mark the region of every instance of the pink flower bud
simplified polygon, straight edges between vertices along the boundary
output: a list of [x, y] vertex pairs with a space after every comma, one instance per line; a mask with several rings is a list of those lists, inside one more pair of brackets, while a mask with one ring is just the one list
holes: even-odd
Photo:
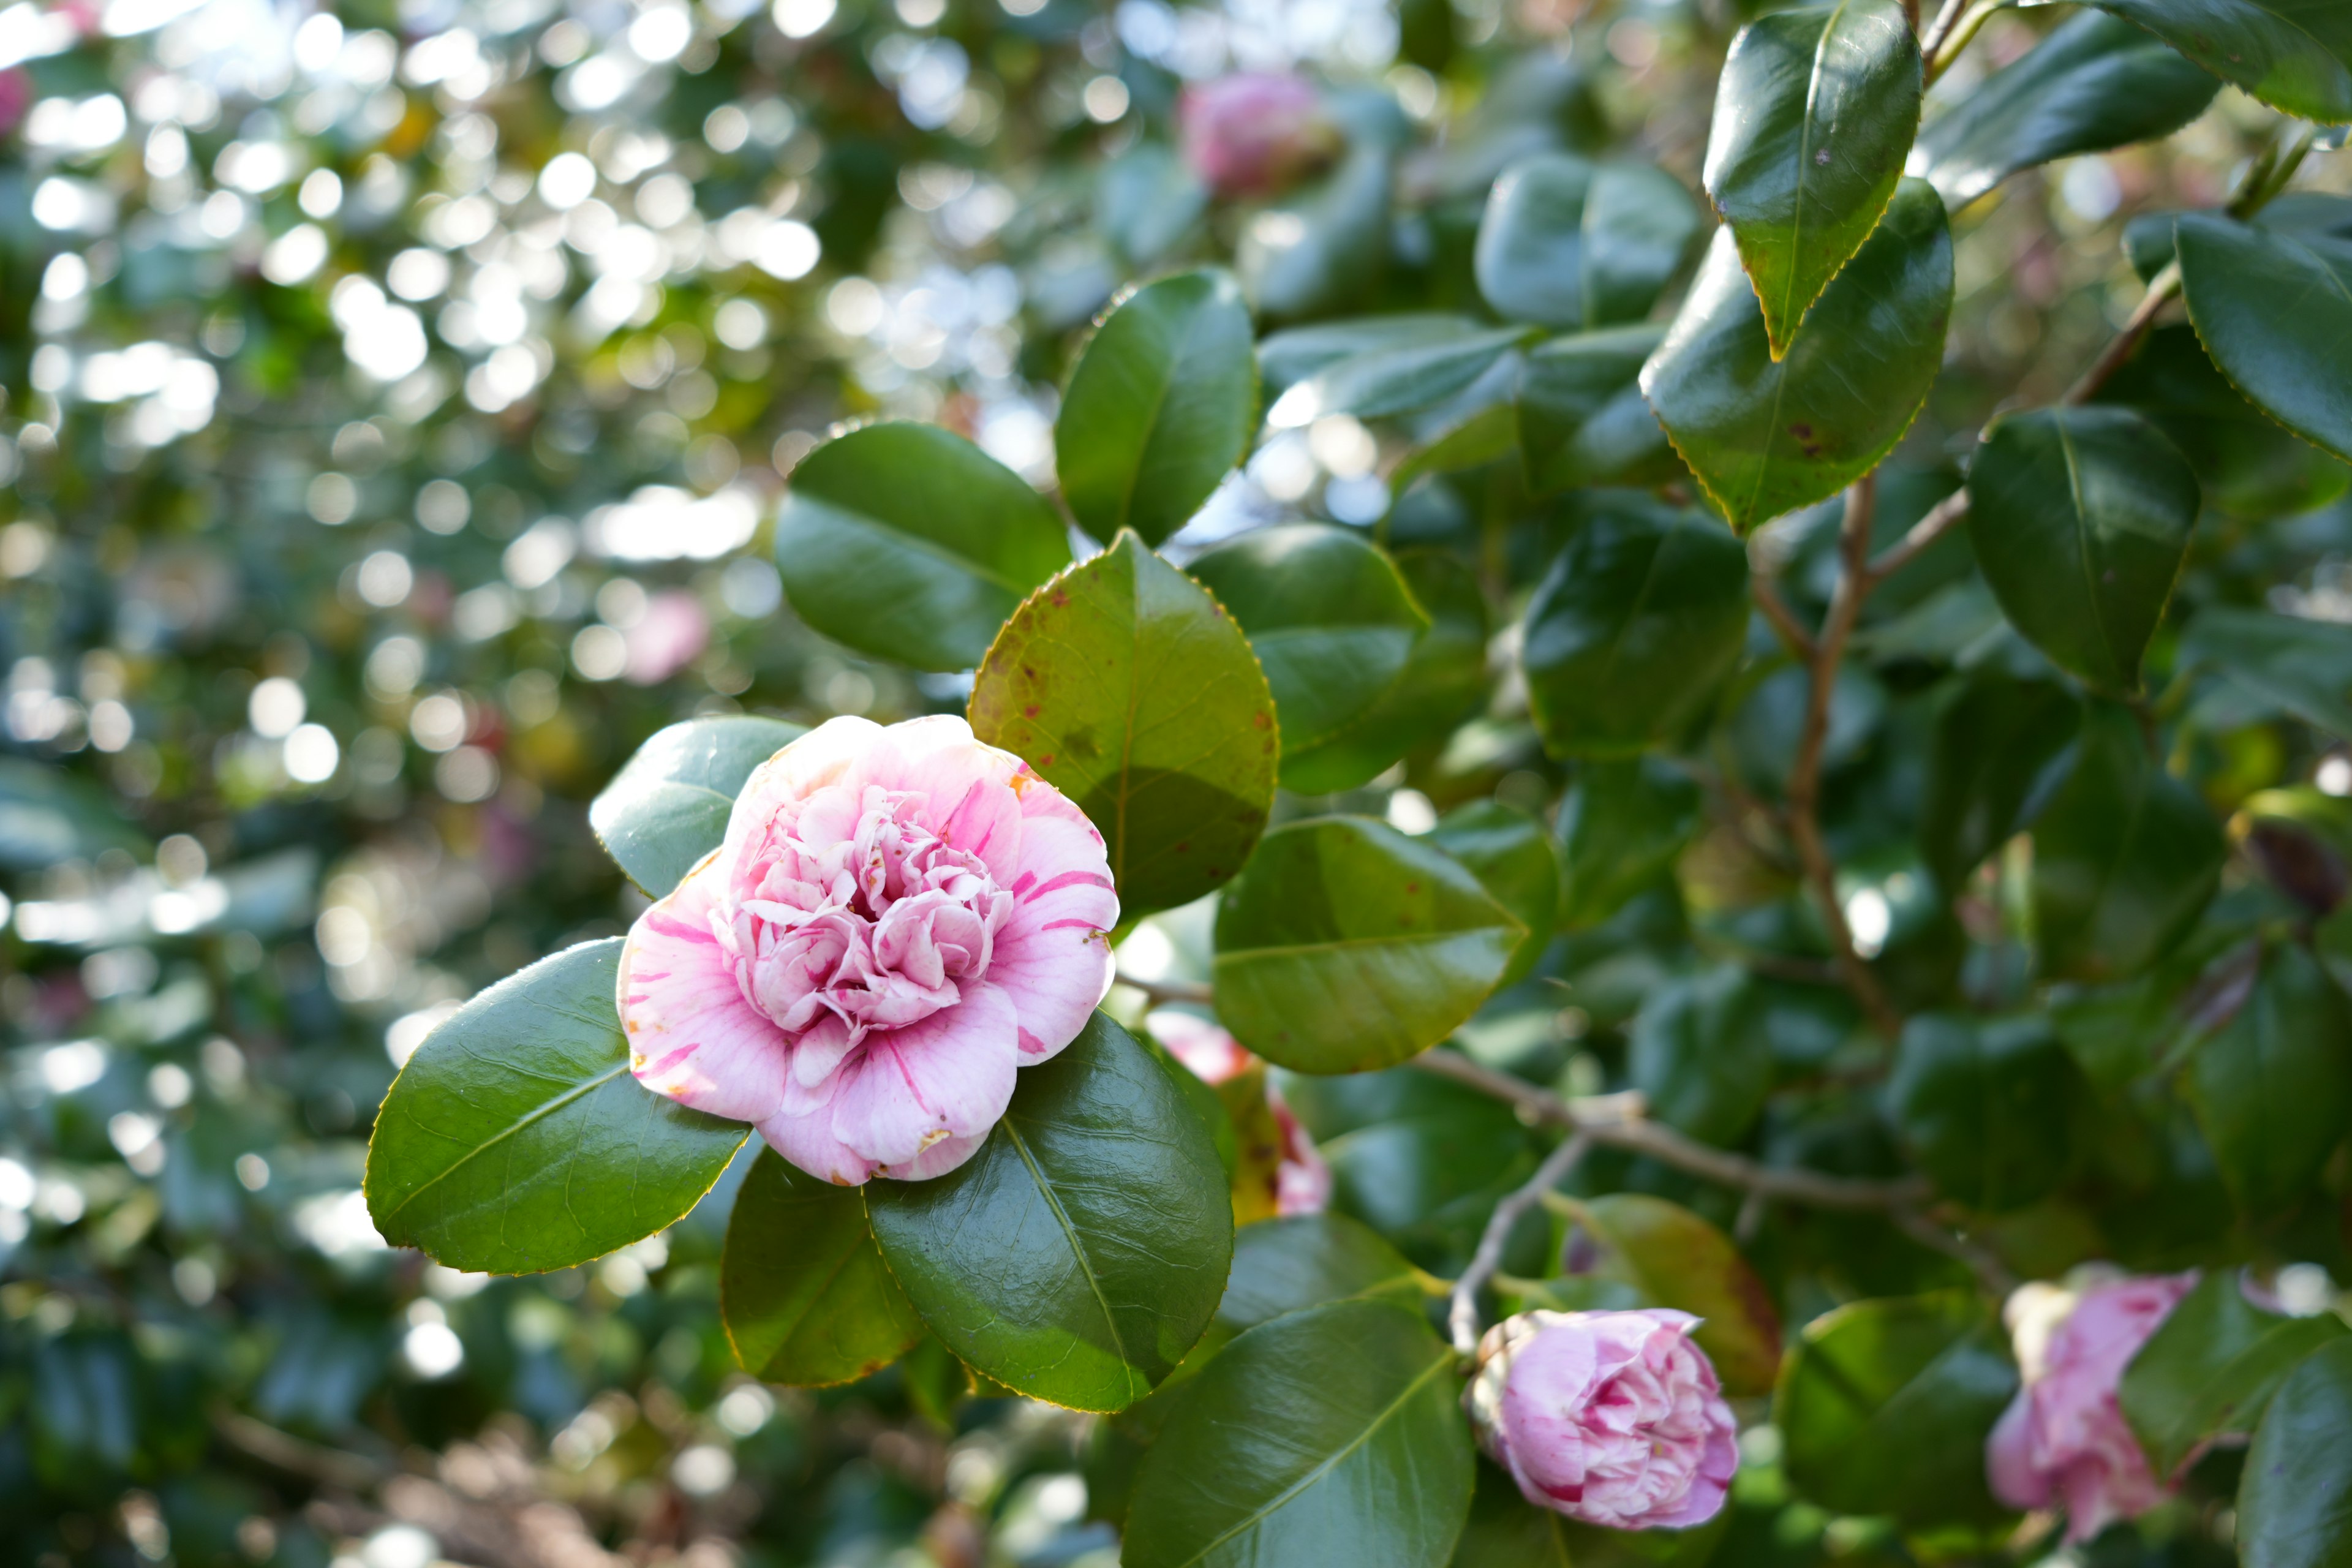
[[2117, 1388], [2125, 1368], [2198, 1279], [2193, 1271], [2178, 1275], [2127, 1278], [2094, 1286], [2077, 1294], [2045, 1284], [2029, 1284], [2011, 1295], [2006, 1312], [2024, 1384], [1990, 1436], [1987, 1459], [1991, 1489], [2001, 1502], [2022, 1510], [2063, 1504], [2068, 1512], [2067, 1541], [2088, 1541], [2115, 1521], [2133, 1518], [2153, 1507], [2170, 1489], [2154, 1476], [2118, 1405]]
[[632, 927], [621, 956], [617, 999], [636, 1078], [652, 1089], [711, 1115], [756, 1123], [767, 1143], [802, 1170], [839, 1184], [939, 1176], [969, 1158], [1007, 1109], [1018, 1068], [1045, 1061], [1075, 1039], [1112, 981], [1107, 932], [1118, 919], [1103, 837], [1075, 805], [1013, 754], [977, 742], [962, 719], [934, 715], [888, 727], [838, 717], [787, 745], [753, 773], [732, 808], [723, 843]]
[[1489, 1329], [1479, 1345], [1479, 1368], [1464, 1399], [1482, 1447], [1512, 1477], [1528, 1501], [1596, 1526], [1617, 1529], [1683, 1528], [1706, 1521], [1722, 1509], [1738, 1461], [1736, 1425], [1710, 1362], [1688, 1337], [1700, 1321], [1684, 1311], [1656, 1310], [1520, 1313]]
[[1336, 130], [1323, 115], [1317, 89], [1301, 78], [1279, 73], [1240, 73], [1186, 88], [1179, 105], [1180, 132], [1186, 160], [1201, 179], [1221, 196], [1273, 195], [1328, 160], [1339, 146]]
[[682, 589], [666, 589], [651, 596], [644, 614], [625, 632], [625, 677], [635, 685], [648, 686], [658, 684], [701, 656], [709, 644], [710, 628], [708, 616], [696, 595]]

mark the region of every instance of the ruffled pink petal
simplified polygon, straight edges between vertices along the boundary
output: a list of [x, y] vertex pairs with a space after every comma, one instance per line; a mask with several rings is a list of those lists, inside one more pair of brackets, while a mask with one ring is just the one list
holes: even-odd
[[2021, 1390], [1998, 1421], [1989, 1439], [1987, 1448], [1987, 1475], [1993, 1495], [2005, 1505], [2022, 1511], [2049, 1506], [2051, 1500], [2049, 1479], [2034, 1463], [2032, 1428], [2032, 1396], [2030, 1390]]
[[1588, 1474], [1587, 1429], [1581, 1416], [1590, 1397], [1601, 1381], [1596, 1337], [1590, 1332], [1555, 1329], [1537, 1335], [1515, 1353], [1503, 1389], [1498, 1414], [1514, 1470], [1523, 1488], [1556, 1494], [1582, 1487]]
[[1001, 886], [1011, 886], [1023, 862], [1022, 804], [1011, 781], [1026, 769], [1017, 756], [977, 741], [963, 718], [936, 714], [894, 725], [863, 766], [863, 780], [890, 790], [919, 794], [925, 799], [914, 820], [957, 848], [982, 859]]
[[807, 796], [827, 785], [849, 781], [884, 728], [860, 717], [840, 716], [795, 739], [758, 767], [748, 779], [730, 813], [722, 849], [733, 860], [766, 861], [772, 853], [771, 847], [792, 836]]
[[1007, 887], [1015, 900], [1013, 912], [997, 936], [988, 979], [1011, 994], [1019, 1015], [1021, 1064], [1026, 1066], [1049, 1058], [1074, 1039], [1109, 989], [1115, 965], [1105, 933], [1118, 923], [1118, 908], [1101, 837], [1075, 808], [1055, 795], [1064, 810], [1026, 810], [1045, 790], [1034, 784], [1024, 791], [1023, 859], [1020, 873]]
[[944, 1139], [926, 1149], [910, 1162], [884, 1168], [881, 1173], [897, 1180], [925, 1180], [947, 1173], [961, 1165], [987, 1141], [988, 1132]]
[[834, 1135], [831, 1129], [832, 1107], [828, 1100], [810, 1110], [791, 1107], [760, 1122], [759, 1130], [764, 1142], [781, 1156], [801, 1170], [839, 1185], [861, 1185], [879, 1171], [879, 1164], [855, 1152]]
[[1679, 1505], [1651, 1515], [1643, 1521], [1647, 1526], [1679, 1529], [1693, 1527], [1713, 1518], [1724, 1506], [1738, 1461], [1736, 1434], [1730, 1423], [1711, 1417], [1706, 1447], [1699, 1467]]
[[907, 1027], [870, 1035], [840, 1067], [833, 1097], [832, 1131], [848, 1148], [882, 1167], [908, 1165], [948, 1139], [982, 1137], [1003, 1114], [1012, 1095], [1017, 1068], [1016, 1016], [1011, 997], [986, 983], [966, 988], [962, 1002]]
[[631, 1047], [631, 1070], [646, 1087], [693, 1109], [732, 1120], [756, 1122], [774, 1114], [780, 1106], [788, 1066], [787, 1037], [743, 998], [726, 953], [711, 932], [709, 917], [719, 878], [720, 851], [713, 851], [678, 886], [639, 918], [625, 942], [619, 966], [617, 997], [621, 1023]]

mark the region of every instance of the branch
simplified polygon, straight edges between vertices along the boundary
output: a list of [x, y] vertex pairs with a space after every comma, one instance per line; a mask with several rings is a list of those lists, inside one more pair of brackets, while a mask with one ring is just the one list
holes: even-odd
[[2150, 279], [2143, 298], [2121, 329], [2061, 401], [2068, 406], [2088, 403], [2137, 349], [2164, 305], [2180, 291], [2181, 276], [2178, 258], [2169, 262]]
[[1806, 713], [1787, 787], [1789, 828], [1828, 931], [1836, 968], [1879, 1034], [1889, 1040], [1900, 1033], [1902, 1021], [1857, 950], [1837, 895], [1834, 867], [1819, 827], [1818, 805], [1822, 751], [1827, 736], [1837, 668], [1871, 584], [1868, 553], [1875, 504], [1875, 474], [1864, 477], [1850, 488], [1839, 542], [1843, 570], [1814, 647]]
[[1771, 578], [1761, 571], [1755, 571], [1750, 575], [1751, 595], [1768, 621], [1793, 656], [1801, 661], [1809, 662], [1816, 656], [1814, 640], [1794, 616]]
[[1914, 524], [1905, 536], [1876, 558], [1867, 567], [1867, 588], [1872, 590], [1914, 562], [1952, 528], [1965, 520], [1969, 507], [1969, 497], [1965, 486], [1946, 498]]
[[1554, 1150], [1525, 1184], [1500, 1201], [1493, 1211], [1468, 1267], [1451, 1288], [1448, 1318], [1450, 1332], [1456, 1352], [1466, 1359], [1475, 1354], [1480, 1332], [1475, 1296], [1497, 1268], [1510, 1232], [1523, 1214], [1562, 1181], [1591, 1145], [1591, 1134], [1578, 1131]]
[[1114, 984], [1141, 992], [1153, 1005], [1171, 1004], [1213, 1005], [1214, 997], [1213, 986], [1205, 984], [1181, 981], [1149, 982], [1122, 973], [1117, 973]]
[[1731, 1188], [1761, 1194], [1765, 1197], [1841, 1210], [1884, 1211], [1925, 1201], [1930, 1191], [1920, 1179], [1891, 1182], [1840, 1177], [1797, 1168], [1767, 1165], [1745, 1156], [1710, 1147], [1645, 1117], [1638, 1094], [1622, 1094], [1570, 1100], [1450, 1051], [1433, 1049], [1410, 1059], [1409, 1065], [1514, 1105], [1525, 1119], [1587, 1135], [1593, 1143], [1638, 1153]]
[[1961, 12], [1957, 0], [1950, 0], [1922, 44], [1924, 83], [1931, 84], [1948, 69], [1989, 19], [2000, 10], [2015, 4], [2017, 0], [1983, 0]]

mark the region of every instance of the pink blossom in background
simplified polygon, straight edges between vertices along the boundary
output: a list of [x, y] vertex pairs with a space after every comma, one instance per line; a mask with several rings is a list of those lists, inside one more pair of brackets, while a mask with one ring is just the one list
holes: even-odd
[[628, 681], [643, 687], [657, 684], [698, 659], [709, 646], [711, 624], [698, 598], [688, 590], [672, 588], [652, 595], [644, 614], [625, 633], [625, 661], [623, 673]]
[[802, 1170], [845, 1185], [878, 1174], [920, 1180], [950, 1171], [973, 1153], [1008, 1105], [1017, 1068], [1051, 1058], [1078, 1034], [1112, 981], [1107, 934], [1119, 915], [1102, 837], [1076, 807], [1012, 754], [977, 742], [962, 719], [938, 715], [885, 727], [859, 718], [835, 718], [787, 746], [753, 773], [733, 807], [723, 844], [632, 927], [621, 958], [617, 996], [638, 1079], [694, 1110], [757, 1124], [765, 1142]]
[[1311, 170], [1336, 151], [1337, 134], [1323, 114], [1319, 96], [1312, 85], [1297, 76], [1271, 72], [1233, 74], [1185, 88], [1179, 104], [1180, 135], [1186, 161], [1197, 175], [1219, 195], [1270, 195]]
[[1988, 1474], [1996, 1497], [2021, 1510], [2063, 1505], [2068, 1513], [2067, 1541], [2088, 1541], [2116, 1521], [2133, 1518], [2152, 1507], [2171, 1489], [2154, 1476], [2117, 1404], [2117, 1389], [2123, 1371], [2197, 1279], [2194, 1273], [2128, 1278], [2095, 1285], [2076, 1295], [2046, 1284], [2028, 1285], [2012, 1295], [2007, 1312], [2024, 1384], [1996, 1426], [1988, 1443]]
[[1632, 1530], [1688, 1527], [1706, 1521], [1723, 1507], [1738, 1462], [1737, 1426], [1711, 1363], [1688, 1337], [1700, 1320], [1680, 1310], [1523, 1312], [1488, 1329], [1478, 1348], [1479, 1366], [1464, 1398], [1480, 1442], [1489, 1457], [1509, 1472], [1528, 1501], [1598, 1527]]
[[24, 117], [31, 102], [32, 89], [30, 73], [20, 67], [0, 70], [0, 137], [14, 132]]
[[[1323, 1213], [1329, 1206], [1333, 1174], [1311, 1139], [1270, 1081], [1265, 1089], [1267, 1106], [1281, 1139], [1280, 1155], [1274, 1175], [1274, 1201], [1279, 1216]], [[1192, 1014], [1170, 1010], [1154, 1013], [1148, 1021], [1151, 1033], [1189, 1069], [1212, 1086], [1223, 1084], [1258, 1066], [1258, 1059], [1219, 1025]]]

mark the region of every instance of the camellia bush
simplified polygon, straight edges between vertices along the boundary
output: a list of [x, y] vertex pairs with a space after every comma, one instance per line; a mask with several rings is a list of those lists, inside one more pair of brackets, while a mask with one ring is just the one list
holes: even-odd
[[[1575, 79], [1523, 66], [1433, 146], [1397, 97], [1244, 74], [1185, 88], [1172, 150], [1139, 142], [1104, 184], [1134, 269], [1062, 374], [1046, 490], [939, 422], [841, 426], [793, 466], [771, 535], [784, 596], [806, 628], [870, 657], [970, 684], [962, 710], [886, 723], [714, 714], [653, 735], [594, 800], [594, 832], [645, 899], [625, 934], [555, 952], [475, 997], [423, 1041], [377, 1113], [364, 1193], [383, 1237], [469, 1273], [567, 1269], [678, 1222], [756, 1137], [726, 1228], [719, 1310], [742, 1369], [774, 1384], [842, 1384], [894, 1364], [938, 1406], [1007, 1393], [1089, 1414], [1087, 1496], [1129, 1565], [2026, 1560], [2064, 1542], [2100, 1560], [2336, 1564], [2352, 1553], [2352, 1351], [2328, 1281], [2344, 1268], [2352, 1018], [2339, 984], [2352, 828], [2352, 642], [2309, 577], [2352, 540], [2352, 200], [2313, 184], [2352, 112], [2352, 34], [2336, 7], [2121, 1], [2030, 30], [1990, 2], [1927, 17], [1879, 0], [1759, 15], [1730, 37], [1695, 170], [1616, 140]], [[2003, 192], [2051, 161], [2167, 137], [2207, 112], [2226, 81], [2248, 151], [2218, 182], [2135, 216], [2105, 266], [2127, 300], [2115, 322], [2058, 322], [2032, 258], [2084, 242], [2038, 228], [1984, 277]], [[1964, 308], [2005, 313], [2009, 366], [1956, 343]]]
[[0, 205], [7, 743], [0, 773], [10, 1086], [0, 1121], [0, 1562], [959, 1568], [2071, 1563], [2333, 1568], [2352, 1552], [2352, 10], [2332, 0], [1562, 4], [1176, 7], [1149, 0], [347, 8], [270, 30], [226, 0], [177, 11], [112, 4], [0, 12]]

